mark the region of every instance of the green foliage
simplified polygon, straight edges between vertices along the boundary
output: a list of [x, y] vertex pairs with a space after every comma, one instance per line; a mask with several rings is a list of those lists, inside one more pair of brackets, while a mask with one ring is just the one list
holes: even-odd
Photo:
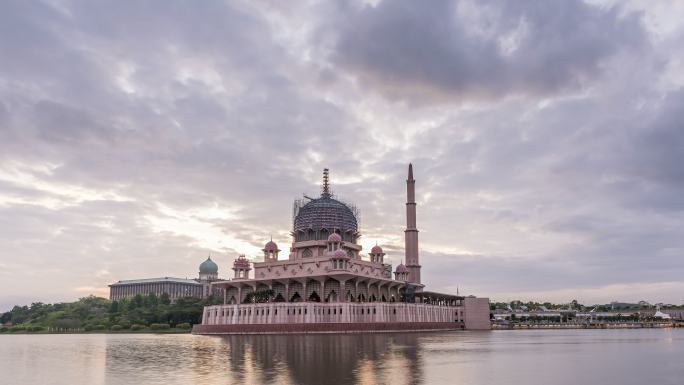
[[[532, 301], [526, 302], [515, 300], [508, 302], [497, 302], [492, 300], [490, 303], [490, 310], [507, 310], [509, 306], [514, 310], [521, 310], [526, 311], [540, 310], [542, 306], [549, 310], [562, 310], [569, 309], [584, 312], [594, 309], [598, 312], [607, 312], [619, 310], [631, 311], [646, 310], [652, 310], [656, 308], [656, 305], [646, 303], [642, 302], [638, 303], [627, 303], [613, 302], [609, 304], [583, 305], [578, 300], [574, 299], [568, 303], [556, 304], [548, 302], [541, 303]], [[661, 308], [670, 309], [684, 308], [684, 305], [660, 304]]]
[[159, 303], [158, 297], [154, 293], [150, 293], [144, 300], [144, 302], [145, 306], [155, 308]]
[[221, 299], [212, 297], [201, 299], [192, 297], [180, 298], [171, 304], [167, 293], [160, 296], [153, 295], [143, 296], [138, 295], [134, 297], [113, 301], [93, 296], [82, 298], [75, 302], [51, 304], [34, 303], [29, 306], [15, 306], [12, 310], [1, 315], [4, 322], [11, 322], [15, 325], [7, 331], [26, 331], [28, 327], [32, 326], [55, 329], [82, 329], [86, 331], [99, 330], [115, 330], [113, 326], [118, 326], [117, 330], [127, 329], [140, 330], [152, 324], [164, 324], [173, 326], [181, 324], [187, 324], [186, 329], [190, 329], [190, 325], [200, 323], [204, 305], [221, 303]]
[[162, 330], [169, 329], [170, 327], [170, 325], [165, 323], [153, 323], [150, 325], [150, 329], [153, 330]]
[[176, 325], [176, 327], [180, 329], [189, 329], [191, 328], [191, 324], [189, 323], [181, 323]]
[[11, 321], [12, 319], [12, 312], [10, 311], [11, 312], [6, 312], [1, 314], [0, 317], [0, 324], [4, 324]]
[[270, 289], [263, 289], [250, 292], [245, 296], [244, 303], [264, 303], [268, 302], [272, 300], [274, 295], [274, 291]]
[[135, 305], [135, 307], [142, 307], [144, 303], [144, 300], [141, 294], [138, 294], [134, 296], [132, 301]]
[[118, 331], [122, 330], [122, 326], [120, 325], [112, 325], [110, 328], [111, 331]]

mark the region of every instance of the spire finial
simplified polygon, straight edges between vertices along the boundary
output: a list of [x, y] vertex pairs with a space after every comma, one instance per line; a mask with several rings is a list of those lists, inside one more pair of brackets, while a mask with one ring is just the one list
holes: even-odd
[[412, 163], [409, 163], [408, 175], [408, 179], [411, 180], [413, 180], [413, 172]]
[[324, 168], [323, 173], [323, 189], [322, 196], [330, 196], [329, 181], [329, 172], [328, 168]]

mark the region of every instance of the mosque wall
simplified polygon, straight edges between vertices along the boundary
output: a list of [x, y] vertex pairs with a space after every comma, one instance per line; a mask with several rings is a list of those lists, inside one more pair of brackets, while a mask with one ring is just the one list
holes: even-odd
[[357, 275], [372, 278], [382, 278], [386, 276], [384, 265], [363, 260], [357, 259], [352, 259], [348, 260], [346, 269], [335, 269], [332, 262], [328, 257], [323, 258], [313, 258], [306, 260], [287, 260], [272, 262], [259, 262], [253, 263], [254, 267], [254, 279], [270, 279], [301, 278], [307, 276], [316, 276], [325, 275], [335, 271], [343, 270], [348, 271]]
[[430, 305], [425, 304], [387, 303], [278, 303], [222, 305], [208, 306], [204, 309], [202, 325], [230, 325], [275, 324], [326, 323], [456, 323], [467, 326], [464, 321], [468, 316], [468, 307]]
[[466, 329], [473, 330], [491, 330], [489, 298], [464, 297], [465, 318], [464, 320]]

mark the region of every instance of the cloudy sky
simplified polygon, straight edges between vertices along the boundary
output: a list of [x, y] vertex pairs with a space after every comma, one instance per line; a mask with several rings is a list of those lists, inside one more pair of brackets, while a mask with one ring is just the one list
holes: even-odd
[[684, 1], [433, 1], [427, 4], [408, 0], [359, 2], [172, 1], [120, 2], [10, 0], [0, 3], [0, 311], [17, 304], [71, 300], [90, 294], [107, 296], [107, 284], [122, 279], [165, 276], [196, 277], [198, 264], [211, 253], [225, 278], [238, 252], [254, 259], [270, 236], [287, 250], [293, 199], [320, 191], [321, 169], [330, 167], [334, 192], [360, 207], [364, 249], [379, 241], [395, 266], [402, 259], [406, 165], [413, 161], [416, 177], [423, 277], [430, 289], [471, 293], [500, 300], [519, 299], [596, 302], [649, 300], [682, 303], [684, 295]]

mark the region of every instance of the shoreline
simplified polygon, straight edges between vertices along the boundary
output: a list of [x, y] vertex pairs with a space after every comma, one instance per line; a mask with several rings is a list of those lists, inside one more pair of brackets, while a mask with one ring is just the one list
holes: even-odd
[[628, 329], [655, 329], [678, 328], [684, 327], [684, 324], [672, 323], [617, 323], [615, 324], [525, 324], [501, 325], [493, 324], [491, 330], [537, 330], [550, 329], [554, 330], [565, 329], [593, 329], [597, 330]]
[[[526, 324], [504, 325], [492, 324], [490, 331], [513, 330], [561, 330], [565, 329], [569, 330], [584, 329], [598, 330], [635, 329], [667, 329], [684, 328], [684, 323], [638, 323], [630, 324], [623, 323], [619, 324], [602, 324], [598, 325], [576, 324], [548, 324], [534, 325]], [[122, 330], [118, 331], [104, 330], [76, 331], [36, 331], [32, 332], [28, 331], [17, 331], [15, 332], [7, 331], [0, 333], [0, 338], [4, 335], [56, 335], [67, 334], [71, 335], [102, 334], [179, 334], [202, 335], [259, 334], [266, 334], [270, 335], [279, 334], [301, 334], [299, 333], [275, 333], [271, 332], [243, 333], [193, 333], [191, 329], [151, 330]], [[331, 331], [322, 334], [328, 334], [345, 333], [345, 331]], [[441, 329], [439, 331], [462, 331], [459, 329]], [[407, 332], [416, 331], [436, 331], [438, 330], [405, 330]], [[382, 331], [368, 331], [364, 333], [382, 332]], [[394, 332], [404, 332], [404, 330], [391, 330]], [[305, 334], [317, 334], [315, 333], [302, 333]]]
[[191, 334], [191, 329], [177, 330], [158, 330], [160, 331], [145, 330], [129, 331], [131, 330], [111, 331], [104, 330], [92, 331], [75, 331], [71, 332], [63, 331], [65, 332], [47, 331], [37, 331], [33, 332], [23, 331], [10, 332], [10, 331], [0, 333], [0, 337], [4, 335], [56, 335], [67, 334], [71, 335], [80, 334]]

